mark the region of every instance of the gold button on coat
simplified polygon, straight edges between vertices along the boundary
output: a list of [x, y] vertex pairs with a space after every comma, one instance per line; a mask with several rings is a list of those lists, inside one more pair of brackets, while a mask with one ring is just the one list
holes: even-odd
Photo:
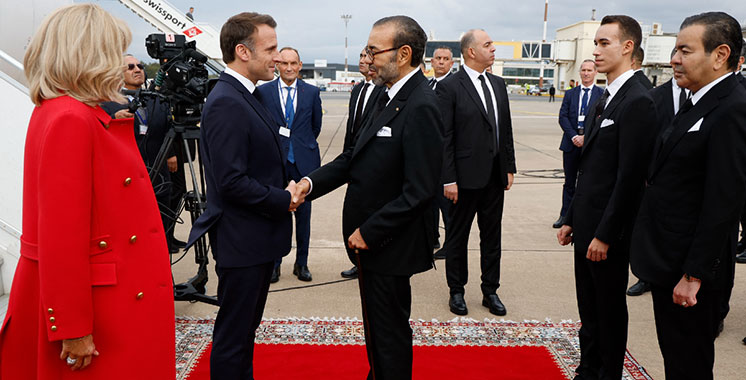
[[49, 320], [52, 324], [53, 323], [56, 321], [55, 317], [50, 317]]
[[134, 244], [136, 242], [137, 238], [137, 237], [138, 236], [135, 235], [131, 236], [130, 240], [129, 240], [131, 244]]
[[140, 300], [141, 299], [144, 297], [144, 293], [143, 292], [139, 292], [136, 296], [136, 299]]
[[132, 180], [132, 179], [128, 177], [124, 181], [124, 186], [127, 186], [131, 184]]
[[105, 241], [100, 241], [99, 244], [100, 249], [106, 249], [108, 247], [108, 243]]
[[53, 325], [54, 326], [50, 326], [52, 327], [50, 328], [52, 332], [56, 332], [57, 331], [57, 327]]
[[52, 308], [48, 308], [48, 314], [50, 314], [50, 315], [54, 313], [54, 310]]

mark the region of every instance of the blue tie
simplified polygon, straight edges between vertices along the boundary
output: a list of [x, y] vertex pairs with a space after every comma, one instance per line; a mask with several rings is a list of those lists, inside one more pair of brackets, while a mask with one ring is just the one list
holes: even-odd
[[[586, 115], [586, 109], [588, 105], [588, 94], [589, 88], [582, 88], [583, 92], [584, 92], [581, 101], [581, 105], [580, 114], [582, 115]], [[584, 121], [579, 121], [578, 124], [579, 128], [584, 126]]]
[[[293, 99], [291, 95], [293, 88], [291, 87], [285, 87], [288, 93], [286, 98], [285, 111], [285, 116], [287, 128], [290, 129], [294, 118], [294, 113], [295, 113], [293, 105]], [[290, 163], [295, 163], [295, 161], [293, 149], [292, 140], [290, 140], [289, 145], [288, 157], [287, 158]]]

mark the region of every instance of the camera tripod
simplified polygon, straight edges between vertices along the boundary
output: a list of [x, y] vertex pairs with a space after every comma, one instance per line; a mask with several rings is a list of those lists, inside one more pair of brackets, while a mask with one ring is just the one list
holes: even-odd
[[[174, 144], [180, 144], [185, 155], [191, 177], [192, 190], [187, 190], [182, 199], [184, 207], [190, 214], [191, 221], [194, 222], [206, 209], [206, 187], [204, 178], [204, 167], [200, 156], [197, 160], [198, 176], [190, 149], [190, 142], [199, 148], [200, 132], [195, 123], [179, 123], [174, 121], [172, 126], [168, 131], [149, 174], [154, 183], [158, 173], [165, 163], [169, 151]], [[194, 301], [203, 302], [214, 305], [219, 305], [216, 297], [206, 295], [205, 286], [208, 280], [208, 273], [207, 266], [209, 262], [208, 252], [209, 246], [206, 240], [206, 236], [202, 236], [193, 243], [195, 262], [198, 266], [196, 275], [185, 282], [174, 285], [174, 300], [179, 301]], [[174, 212], [181, 210], [181, 203]], [[179, 218], [176, 214], [173, 223]]]

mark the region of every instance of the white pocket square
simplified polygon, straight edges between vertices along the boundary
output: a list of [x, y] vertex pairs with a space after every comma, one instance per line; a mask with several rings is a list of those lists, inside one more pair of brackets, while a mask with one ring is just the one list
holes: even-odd
[[687, 133], [692, 132], [696, 132], [700, 130], [701, 125], [703, 122], [703, 118], [700, 118], [687, 132]]
[[386, 126], [383, 126], [376, 134], [377, 137], [391, 137], [392, 135], [391, 128]]
[[614, 121], [610, 119], [603, 119], [601, 123], [600, 128], [604, 128], [614, 124]]

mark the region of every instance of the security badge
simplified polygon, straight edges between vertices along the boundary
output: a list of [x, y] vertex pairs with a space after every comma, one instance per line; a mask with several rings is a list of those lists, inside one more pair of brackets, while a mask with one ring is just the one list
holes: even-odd
[[279, 134], [284, 137], [289, 138], [291, 133], [290, 129], [284, 126], [279, 126]]

